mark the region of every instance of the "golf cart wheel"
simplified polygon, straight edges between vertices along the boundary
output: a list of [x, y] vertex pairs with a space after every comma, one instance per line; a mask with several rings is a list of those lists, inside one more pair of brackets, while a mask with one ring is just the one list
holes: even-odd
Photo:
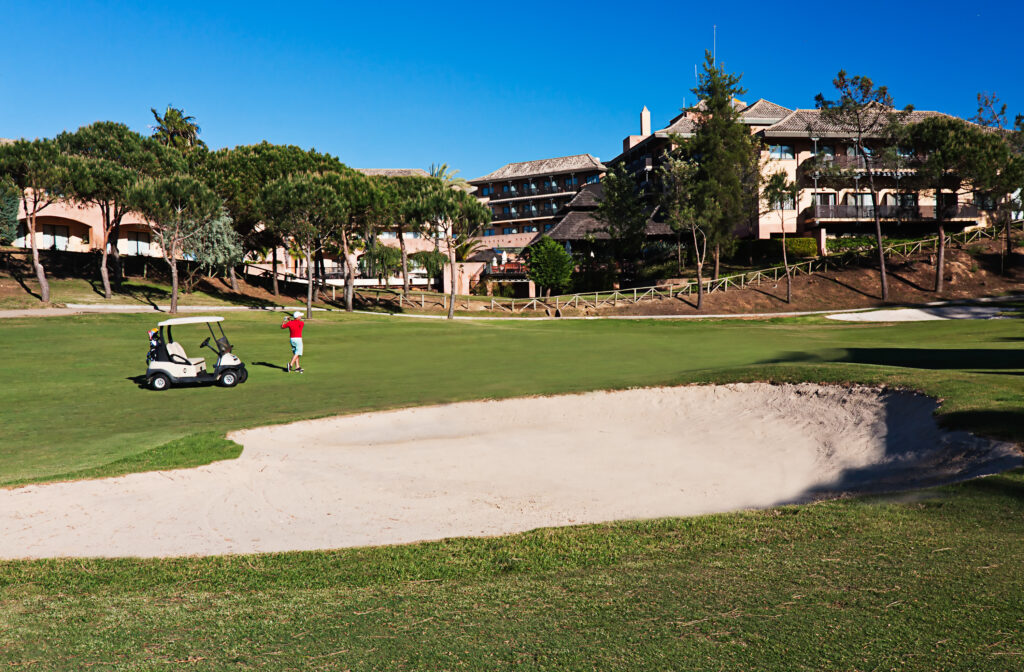
[[248, 378], [248, 374], [247, 369], [243, 368], [238, 370], [238, 383], [245, 383]]
[[239, 381], [238, 373], [234, 370], [229, 370], [222, 373], [218, 381], [221, 386], [228, 387], [234, 387]]
[[165, 374], [157, 373], [150, 377], [148, 384], [150, 388], [155, 391], [162, 391], [167, 389], [170, 385], [170, 380]]

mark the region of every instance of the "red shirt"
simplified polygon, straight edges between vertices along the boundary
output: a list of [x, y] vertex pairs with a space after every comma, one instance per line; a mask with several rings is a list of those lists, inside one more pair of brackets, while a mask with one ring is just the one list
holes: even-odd
[[300, 319], [293, 319], [283, 323], [281, 329], [287, 328], [290, 332], [290, 338], [302, 338], [302, 330], [305, 323]]

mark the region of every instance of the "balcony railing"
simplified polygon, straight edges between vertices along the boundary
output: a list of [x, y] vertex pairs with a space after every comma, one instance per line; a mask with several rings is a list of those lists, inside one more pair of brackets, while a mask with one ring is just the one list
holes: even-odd
[[[834, 219], [839, 220], [874, 219], [874, 208], [869, 205], [816, 205], [805, 208], [803, 212], [805, 219]], [[933, 220], [936, 218], [936, 206], [915, 206], [883, 205], [878, 207], [878, 212], [880, 219], [896, 219], [908, 221]], [[944, 206], [941, 211], [944, 220], [967, 219], [979, 218], [980, 210], [976, 205], [966, 204], [954, 206]]]
[[550, 194], [571, 194], [575, 193], [580, 189], [580, 185], [565, 186], [561, 185], [556, 185], [548, 186], [538, 185], [532, 189], [523, 187], [519, 187], [514, 191], [497, 191], [487, 197], [492, 201], [528, 197], [533, 197]]
[[806, 159], [800, 166], [801, 171], [809, 176], [816, 172], [826, 172], [831, 169], [852, 170], [856, 171], [863, 170], [869, 165], [873, 171], [886, 173], [899, 172], [913, 172], [920, 163], [923, 157], [914, 155], [910, 156], [904, 156], [898, 159], [890, 159], [884, 160], [879, 157], [871, 157], [840, 155], [832, 156], [822, 154]]
[[526, 219], [533, 219], [545, 217], [552, 217], [556, 214], [557, 210], [551, 209], [538, 209], [532, 210], [520, 210], [507, 213], [498, 213], [493, 215], [493, 221], [502, 221]]

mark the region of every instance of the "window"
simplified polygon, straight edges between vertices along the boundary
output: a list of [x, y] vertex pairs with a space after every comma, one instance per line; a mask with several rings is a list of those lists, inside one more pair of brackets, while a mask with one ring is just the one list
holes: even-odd
[[899, 146], [897, 150], [898, 155], [902, 158], [912, 158], [914, 155], [914, 150], [909, 147]]
[[781, 201], [776, 201], [772, 203], [772, 210], [795, 210], [795, 203], [793, 198], [789, 197]]
[[137, 232], [129, 231], [122, 234], [122, 239], [126, 242], [118, 247], [124, 248], [124, 254], [129, 255], [150, 255], [150, 234], [145, 232]]
[[815, 193], [815, 203], [819, 206], [832, 206], [836, 205], [836, 193]]
[[539, 231], [538, 227], [534, 225], [523, 226], [522, 231], [524, 233], [535, 233]]
[[385, 231], [380, 233], [378, 237], [384, 239], [397, 239], [397, 233], [392, 231]]
[[820, 145], [818, 148], [818, 155], [826, 158], [830, 159], [835, 157], [835, 145]]
[[564, 181], [565, 187], [571, 188], [578, 185], [578, 178], [574, 177], [567, 177]]
[[507, 215], [510, 214], [510, 207], [508, 206], [504, 206], [503, 209], [503, 214]]
[[518, 229], [515, 227], [507, 227], [503, 228], [503, 234], [507, 235], [516, 234], [518, 233]]
[[408, 239], [417, 239], [421, 237], [420, 233], [416, 232], [404, 232], [403, 238]]
[[902, 208], [916, 208], [918, 205], [918, 195], [915, 193], [899, 193], [893, 195], [894, 204]]
[[[974, 195], [974, 202], [981, 210], [994, 210], [996, 207], [996, 200], [993, 194], [989, 193], [982, 193], [976, 192]], [[944, 206], [948, 208], [950, 206], [944, 203]]]
[[502, 192], [507, 194], [508, 193], [510, 192], [510, 186], [508, 185], [503, 185], [502, 188]]
[[69, 227], [57, 225], [43, 225], [43, 240], [42, 249], [67, 250], [69, 235]]
[[545, 232], [550, 231], [553, 227], [554, 225], [550, 223], [548, 223], [544, 225], [544, 228]]
[[481, 195], [483, 196], [487, 196], [494, 192], [493, 191], [491, 187], [487, 186], [489, 187], [483, 187], [481, 190]]
[[489, 228], [484, 230], [484, 236], [491, 236], [495, 235], [495, 231], [493, 228]]
[[863, 208], [871, 207], [871, 193], [851, 193], [847, 195], [847, 204], [857, 206]]
[[598, 183], [600, 179], [598, 175], [592, 175], [587, 178], [586, 183], [589, 184], [594, 184]]
[[793, 145], [770, 145], [770, 154], [772, 159], [793, 159], [795, 155]]

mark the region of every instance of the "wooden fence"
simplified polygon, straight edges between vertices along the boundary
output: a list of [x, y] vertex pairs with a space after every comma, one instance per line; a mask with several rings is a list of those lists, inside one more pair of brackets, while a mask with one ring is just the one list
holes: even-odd
[[[481, 310], [514, 314], [534, 311], [554, 314], [563, 309], [569, 309], [613, 307], [669, 298], [689, 297], [698, 292], [698, 281], [690, 280], [685, 282], [644, 287], [543, 297], [510, 299], [501, 297], [456, 296], [456, 309]], [[449, 299], [447, 295], [425, 292], [415, 292], [406, 297], [400, 291], [358, 289], [357, 293], [366, 302], [398, 308], [424, 309], [438, 307], [447, 310]], [[715, 280], [703, 280], [704, 290], [708, 294], [776, 282], [785, 277], [785, 266], [775, 266], [763, 269], [722, 276]], [[860, 263], [875, 253], [874, 248], [864, 248], [826, 257], [821, 257], [789, 265], [792, 276], [807, 275], [841, 268]], [[886, 245], [883, 249], [886, 256], [899, 256], [905, 258], [915, 254], [937, 250], [938, 236], [930, 238]], [[993, 239], [1003, 234], [1005, 228], [987, 227], [945, 235], [947, 244], [957, 243], [968, 244], [984, 238]], [[1024, 231], [1024, 220], [1011, 223], [1011, 229]]]

